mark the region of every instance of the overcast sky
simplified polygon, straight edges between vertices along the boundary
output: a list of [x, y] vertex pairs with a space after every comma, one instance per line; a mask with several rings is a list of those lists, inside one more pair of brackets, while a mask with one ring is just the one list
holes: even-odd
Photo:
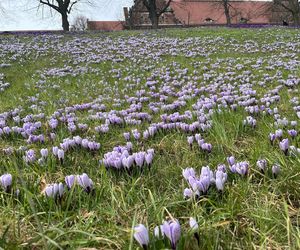
[[[61, 29], [61, 20], [59, 15], [52, 10], [52, 14], [47, 7], [37, 9], [38, 4], [38, 0], [0, 0], [0, 3], [4, 12], [0, 12], [0, 31], [13, 30], [52, 30]], [[133, 0], [94, 0], [94, 6], [83, 5], [77, 4], [76, 7], [70, 16], [70, 24], [76, 15], [83, 15], [91, 20], [124, 20], [123, 9], [124, 6], [130, 6], [133, 4]]]

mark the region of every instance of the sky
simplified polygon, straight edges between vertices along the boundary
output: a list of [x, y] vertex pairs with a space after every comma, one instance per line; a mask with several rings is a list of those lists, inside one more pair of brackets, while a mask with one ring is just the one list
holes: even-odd
[[[61, 20], [59, 14], [54, 11], [49, 11], [49, 7], [45, 6], [38, 9], [38, 0], [0, 0], [1, 9], [4, 9], [0, 13], [0, 31], [30, 30], [56, 30], [61, 29]], [[133, 0], [95, 0], [92, 6], [85, 4], [78, 3], [74, 8], [69, 18], [70, 24], [71, 24], [75, 17], [79, 15], [83, 15], [90, 20], [124, 20], [123, 9], [124, 5], [128, 7], [133, 4]]]

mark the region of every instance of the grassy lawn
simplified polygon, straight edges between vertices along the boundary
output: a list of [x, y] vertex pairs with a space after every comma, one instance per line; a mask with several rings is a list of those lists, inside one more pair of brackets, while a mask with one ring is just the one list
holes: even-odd
[[[127, 31], [112, 33], [93, 33], [58, 35], [0, 35], [0, 177], [0, 249], [143, 249], [134, 238], [134, 225], [144, 224], [149, 231], [150, 239], [148, 249], [235, 249], [300, 249], [300, 128], [300, 33], [299, 29], [267, 28], [261, 29], [193, 28], [152, 31]], [[166, 236], [154, 237], [154, 228], [166, 221], [180, 222], [181, 232], [175, 247]], [[225, 164], [224, 173], [227, 177], [222, 188], [216, 186], [218, 167]], [[200, 176], [201, 168], [209, 165], [212, 175], [208, 182], [208, 190], [202, 190], [206, 177]], [[185, 168], [194, 168], [196, 176], [186, 180], [182, 174]], [[62, 194], [54, 193], [53, 183], [63, 183]], [[64, 177], [74, 175], [76, 180], [69, 189]], [[198, 229], [192, 229], [188, 223], [191, 216], [198, 222]], [[265, 160], [266, 167], [262, 171], [257, 165], [257, 160]], [[12, 183], [7, 186], [4, 178], [7, 173], [12, 175]], [[84, 184], [80, 183], [82, 176], [85, 172], [90, 179]], [[227, 162], [228, 156], [235, 156], [235, 165]], [[145, 155], [154, 157], [150, 165], [146, 163]], [[121, 160], [135, 159], [129, 167]], [[183, 196], [186, 188], [190, 188], [190, 197]], [[42, 157], [40, 149], [48, 149], [48, 154]], [[289, 144], [284, 151], [283, 139], [288, 139]], [[63, 155], [55, 153], [52, 147], [57, 147]], [[211, 150], [206, 150], [202, 143], [211, 145]], [[140, 156], [144, 159], [142, 165], [137, 161]], [[193, 137], [193, 143], [188, 144], [188, 137]], [[126, 140], [124, 133], [129, 133], [131, 137]], [[270, 133], [276, 137], [270, 142]], [[275, 165], [281, 169], [277, 174]]]

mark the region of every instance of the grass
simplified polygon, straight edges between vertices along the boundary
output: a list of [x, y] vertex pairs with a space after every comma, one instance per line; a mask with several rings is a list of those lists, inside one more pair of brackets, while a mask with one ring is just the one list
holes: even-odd
[[[299, 215], [300, 181], [300, 155], [285, 157], [278, 147], [269, 143], [268, 134], [276, 130], [273, 116], [261, 113], [252, 116], [257, 120], [256, 129], [243, 126], [243, 120], [249, 115], [241, 106], [235, 111], [223, 108], [211, 115], [212, 128], [201, 135], [205, 140], [213, 145], [213, 151], [208, 155], [200, 151], [196, 143], [191, 149], [187, 142], [187, 134], [179, 130], [161, 131], [152, 138], [141, 142], [132, 141], [134, 151], [145, 150], [152, 147], [155, 151], [154, 161], [151, 168], [129, 174], [121, 171], [107, 170], [98, 163], [115, 145], [124, 145], [123, 132], [138, 128], [141, 132], [149, 126], [147, 122], [137, 125], [110, 126], [109, 132], [105, 134], [96, 133], [94, 127], [104, 124], [105, 120], [93, 120], [88, 117], [102, 111], [73, 111], [79, 121], [88, 125], [88, 131], [69, 132], [66, 125], [61, 122], [56, 131], [56, 139], [52, 142], [47, 136], [45, 143], [27, 144], [22, 136], [14, 135], [0, 137], [0, 174], [9, 173], [13, 174], [13, 188], [21, 191], [18, 199], [13, 195], [0, 190], [0, 246], [4, 249], [79, 249], [87, 248], [106, 249], [138, 249], [138, 245], [133, 239], [132, 227], [140, 222], [148, 226], [152, 236], [154, 227], [169, 217], [178, 218], [182, 228], [182, 237], [177, 249], [300, 249]], [[252, 73], [249, 82], [256, 91], [258, 99], [279, 85], [274, 79], [263, 86], [258, 85], [268, 73], [271, 77], [281, 70], [284, 80], [291, 74], [299, 78], [299, 66], [285, 67], [294, 59], [299, 61], [299, 31], [295, 29], [272, 28], [259, 29], [196, 28], [192, 29], [172, 29], [156, 31], [126, 31], [109, 34], [89, 33], [78, 36], [74, 35], [45, 37], [19, 36], [19, 40], [29, 52], [23, 53], [8, 49], [9, 53], [0, 52], [0, 63], [11, 63], [9, 68], [0, 68], [11, 87], [0, 94], [0, 113], [20, 107], [22, 118], [29, 114], [45, 113], [45, 117], [40, 119], [43, 125], [37, 132], [47, 135], [51, 132], [47, 120], [57, 110], [88, 102], [105, 105], [105, 111], [129, 109], [128, 98], [135, 96], [138, 90], [146, 89], [145, 84], [149, 79], [158, 81], [156, 90], [168, 97], [164, 104], [172, 103], [179, 98], [174, 93], [184, 90], [205, 88], [200, 94], [190, 95], [186, 105], [175, 110], [181, 114], [192, 109], [199, 98], [209, 96], [209, 88], [216, 82], [220, 82], [217, 93], [221, 92], [222, 82], [242, 84], [239, 80], [226, 78], [225, 73], [233, 70], [237, 76], [249, 69]], [[198, 201], [183, 199], [183, 190], [188, 186], [182, 176], [182, 168], [193, 167], [198, 170], [208, 164], [213, 170], [231, 154], [239, 161], [247, 160], [251, 164], [248, 177], [241, 177], [230, 173], [224, 192], [220, 194], [213, 187], [207, 195]], [[46, 147], [50, 150], [64, 139], [75, 135], [92, 138], [101, 143], [101, 149], [95, 153], [78, 148], [68, 152], [62, 164], [51, 155], [43, 166], [37, 163], [25, 164], [21, 153], [5, 154], [1, 150], [11, 146], [16, 150], [21, 146], [35, 149], [38, 155], [39, 150]], [[89, 195], [77, 186], [65, 193], [61, 203], [57, 203], [41, 194], [43, 183], [63, 182], [66, 175], [83, 173], [87, 173], [94, 182], [94, 193]], [[280, 103], [271, 104], [271, 108], [278, 106], [281, 116], [293, 120], [298, 119], [289, 100], [299, 94], [300, 89], [298, 84], [290, 93], [285, 86], [279, 93], [281, 97]], [[52, 68], [60, 68], [70, 65], [74, 71], [78, 65], [88, 69], [90, 73], [79, 73], [74, 76], [46, 76], [44, 72]], [[199, 224], [200, 242], [198, 246], [188, 225], [188, 217], [195, 217]], [[266, 158], [268, 162], [268, 171], [263, 175], [256, 167], [256, 160]], [[272, 178], [271, 167], [275, 162], [281, 165], [281, 172], [277, 179]], [[0, 39], [0, 47], [5, 48], [16, 40], [12, 35]], [[287, 65], [268, 70], [267, 67], [275, 57]], [[160, 115], [174, 112], [159, 110], [158, 114], [152, 114], [152, 123], [161, 122]], [[150, 112], [149, 101], [160, 102], [158, 98], [153, 97], [143, 103], [142, 112]], [[173, 94], [161, 91], [168, 86], [167, 74], [177, 85], [171, 85], [170, 90]], [[251, 67], [260, 57], [263, 61], [262, 66], [256, 69]], [[300, 144], [299, 136], [292, 143], [298, 148]], [[235, 64], [244, 64], [241, 70], [235, 68]], [[19, 125], [9, 119], [9, 126]], [[210, 78], [205, 80], [203, 74], [211, 74]], [[157, 242], [156, 249], [160, 249], [162, 242]], [[283, 53], [295, 54], [293, 59]], [[186, 74], [182, 73], [185, 68], [189, 69]], [[155, 245], [152, 241], [151, 246], [155, 250]], [[294, 43], [294, 48], [287, 43]], [[37, 48], [44, 48], [40, 53]], [[17, 60], [11, 59], [14, 54]]]

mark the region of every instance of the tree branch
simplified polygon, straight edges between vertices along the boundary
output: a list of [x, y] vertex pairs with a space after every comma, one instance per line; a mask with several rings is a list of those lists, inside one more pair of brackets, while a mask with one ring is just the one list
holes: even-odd
[[274, 3], [282, 7], [288, 11], [292, 13], [294, 13], [294, 10], [291, 8], [285, 5], [282, 1], [278, 0], [275, 0]]
[[60, 8], [55, 5], [50, 3], [49, 0], [46, 1], [48, 2], [46, 2], [43, 0], [39, 0], [41, 4], [43, 4], [49, 6], [49, 7], [55, 9], [57, 12], [61, 13], [61, 10], [59, 9]]
[[165, 6], [158, 14], [158, 16], [159, 16], [165, 12], [170, 5], [170, 4], [172, 1], [173, 0], [168, 0], [168, 1]]
[[73, 2], [72, 3], [69, 8], [67, 12], [68, 12], [69, 15], [71, 11], [73, 6], [79, 1], [75, 1]]

